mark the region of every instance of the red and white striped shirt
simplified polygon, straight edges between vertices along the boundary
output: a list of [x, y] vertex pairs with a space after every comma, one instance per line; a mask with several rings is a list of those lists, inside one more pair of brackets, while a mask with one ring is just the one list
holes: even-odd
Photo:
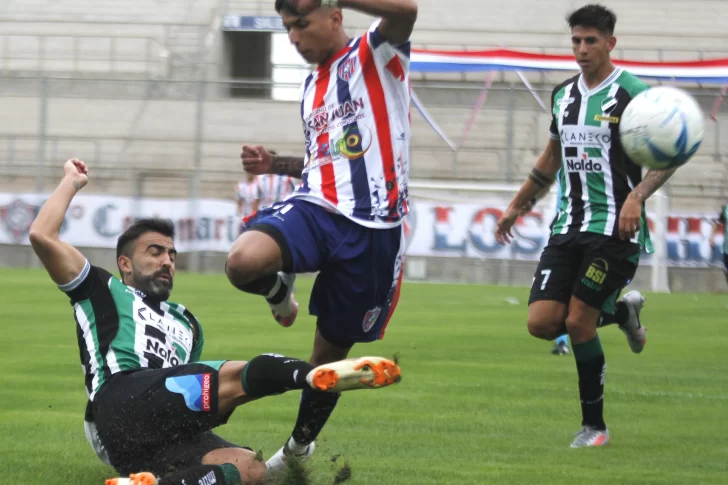
[[261, 196], [261, 190], [258, 177], [252, 181], [242, 180], [236, 187], [236, 200], [242, 203], [241, 212], [240, 216], [245, 217], [250, 215], [254, 212], [255, 206], [255, 202], [260, 200]]
[[297, 181], [293, 177], [270, 174], [260, 175], [261, 207], [270, 207], [275, 203], [283, 200], [288, 197], [292, 193], [296, 186]]
[[379, 228], [399, 226], [408, 211], [408, 191], [410, 136], [410, 85], [409, 81], [410, 43], [395, 46], [385, 40], [380, 33], [377, 21], [364, 36], [350, 40], [348, 45], [315, 70], [303, 83], [301, 95], [301, 115], [303, 123], [306, 151], [302, 180], [292, 197], [305, 199], [336, 211], [362, 225]]

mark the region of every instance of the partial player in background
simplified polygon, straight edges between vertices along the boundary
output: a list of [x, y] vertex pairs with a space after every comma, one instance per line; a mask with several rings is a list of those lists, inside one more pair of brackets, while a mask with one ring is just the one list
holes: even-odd
[[[402, 278], [402, 262], [405, 245], [402, 222], [409, 210], [408, 193], [410, 129], [410, 92], [409, 88], [410, 38], [417, 15], [417, 5], [411, 0], [276, 0], [275, 6], [292, 43], [303, 58], [317, 67], [301, 86], [301, 115], [306, 151], [303, 157], [272, 156], [263, 146], [243, 146], [242, 163], [247, 173], [287, 175], [302, 179], [300, 185], [289, 199], [259, 212], [250, 222], [227, 256], [226, 273], [231, 283], [244, 292], [265, 296], [276, 321], [285, 328], [293, 324], [299, 309], [293, 297], [294, 274], [318, 272], [309, 303], [309, 313], [317, 317], [311, 362], [324, 363], [345, 358], [355, 343], [381, 340], [397, 305]], [[303, 391], [297, 421], [287, 442], [267, 463], [270, 472], [282, 470], [287, 456], [308, 457], [314, 452], [315, 440], [336, 406], [338, 395]], [[342, 25], [342, 8], [349, 8], [381, 18], [362, 37], [349, 38]]]
[[526, 181], [498, 223], [496, 238], [502, 244], [508, 244], [513, 236], [511, 230], [517, 218], [537, 194], [553, 182], [556, 174], [563, 194], [550, 239], [542, 254], [534, 278], [529, 301], [528, 328], [531, 335], [550, 341], [568, 331], [577, 365], [582, 413], [582, 428], [572, 443], [572, 447], [602, 446], [609, 442], [610, 436], [603, 415], [604, 383], [606, 364], [596, 328], [612, 322], [619, 324], [633, 352], [640, 353], [645, 345], [645, 331], [638, 318], [645, 300], [639, 292], [633, 291], [616, 301], [623, 288], [632, 280], [637, 269], [641, 248], [651, 252], [651, 242], [645, 216], [645, 202], [676, 170], [649, 170], [642, 181], [641, 168], [628, 159], [619, 141], [619, 118], [632, 98], [649, 87], [611, 62], [610, 53], [617, 43], [613, 34], [616, 21], [614, 13], [601, 5], [586, 5], [568, 16], [573, 51], [582, 73], [554, 88], [551, 99], [552, 115], [549, 143]]
[[201, 484], [236, 485], [265, 483], [267, 468], [251, 449], [232, 444], [213, 433], [212, 429], [226, 423], [236, 407], [260, 398], [298, 389], [315, 389], [337, 394], [345, 390], [383, 387], [395, 381], [379, 372], [384, 365], [393, 373], [399, 373], [399, 368], [388, 360], [374, 357], [342, 361], [315, 368], [309, 363], [275, 354], [262, 354], [248, 361], [201, 361], [204, 341], [201, 324], [184, 305], [169, 301], [174, 282], [176, 255], [173, 222], [163, 219], [140, 219], [120, 236], [117, 243], [117, 263], [121, 279], [90, 263], [78, 250], [59, 238], [59, 230], [72, 199], [88, 182], [88, 168], [81, 160], [71, 159], [64, 166], [64, 178], [43, 206], [31, 226], [29, 236], [33, 248], [51, 278], [71, 300], [88, 397], [84, 426], [87, 438], [99, 458], [126, 478], [109, 479], [106, 485], [184, 485]]
[[[297, 183], [295, 178], [288, 175], [266, 174], [259, 175], [259, 183], [261, 195], [260, 204], [260, 208], [271, 207], [274, 203], [282, 201], [292, 194], [296, 187]], [[270, 155], [277, 156], [277, 152], [270, 150]]]
[[711, 247], [715, 248], [715, 239], [722, 226], [724, 239], [722, 248], [724, 267], [724, 275], [728, 284], [728, 210], [728, 203], [722, 207], [718, 220], [719, 224], [714, 225], [710, 240]]
[[259, 209], [262, 195], [259, 177], [253, 174], [246, 174], [245, 180], [240, 181], [236, 187], [236, 199], [237, 215], [240, 220], [251, 216]]

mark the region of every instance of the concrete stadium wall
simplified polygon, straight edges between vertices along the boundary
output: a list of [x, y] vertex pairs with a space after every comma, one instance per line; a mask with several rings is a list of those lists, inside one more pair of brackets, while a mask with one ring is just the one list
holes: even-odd
[[[57, 165], [70, 156], [82, 157], [97, 168], [96, 173], [114, 181], [114, 190], [127, 195], [134, 193], [132, 174], [140, 172], [167, 173], [168, 177], [156, 177], [153, 194], [163, 196], [184, 194], [185, 187], [179, 185], [194, 170], [196, 102], [185, 94], [174, 99], [169, 93], [145, 98], [144, 87], [120, 100], [118, 88], [106, 95], [91, 96], [83, 89], [103, 91], [102, 83], [81, 83], [75, 88], [52, 85], [47, 105], [45, 137], [52, 141], [46, 152], [48, 179], [54, 181]], [[528, 92], [495, 90], [490, 93], [486, 106], [475, 119], [468, 140], [460, 150], [454, 153], [414, 109], [412, 119], [412, 178], [426, 178], [517, 182], [524, 178], [547, 141], [548, 114], [542, 113]], [[215, 195], [230, 190], [230, 180], [240, 176], [239, 147], [244, 143], [261, 144], [285, 154], [301, 154], [302, 138], [298, 105], [294, 102], [232, 99], [216, 95], [210, 88], [211, 95], [204, 104], [203, 139], [201, 153], [204, 174], [203, 195]], [[0, 103], [11, 116], [0, 117], [0, 169], [16, 175], [13, 179], [0, 178], [0, 190], [26, 191], [36, 185], [40, 108], [36, 85], [25, 83], [4, 96], [0, 90]], [[723, 113], [716, 124], [707, 120], [704, 146], [685, 169], [680, 170], [671, 182], [677, 206], [686, 210], [713, 209], [728, 193], [728, 114]], [[422, 88], [416, 90], [430, 113], [446, 134], [459, 145], [470, 116], [477, 90], [435, 89]], [[710, 110], [716, 92], [708, 90], [700, 98], [705, 110]], [[548, 100], [548, 90], [541, 93]]]

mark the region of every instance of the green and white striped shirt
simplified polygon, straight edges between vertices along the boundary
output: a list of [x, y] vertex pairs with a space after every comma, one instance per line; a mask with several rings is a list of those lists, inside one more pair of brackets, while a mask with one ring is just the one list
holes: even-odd
[[182, 305], [153, 299], [123, 283], [104, 269], [90, 265], [87, 261], [81, 274], [69, 284], [59, 286], [71, 299], [77, 324], [77, 336], [82, 368], [85, 375], [86, 390], [90, 401], [109, 378], [115, 373], [145, 368], [166, 368], [199, 361], [204, 343], [201, 326], [195, 317]]
[[[626, 105], [637, 95], [649, 87], [621, 68], [616, 68], [607, 79], [594, 89], [587, 88], [581, 75], [575, 76], [556, 87], [552, 93], [552, 123], [549, 131], [552, 139], [561, 141], [562, 167], [559, 173], [558, 180], [561, 196], [557, 217], [552, 230], [552, 235], [586, 232], [618, 237], [619, 212], [629, 193], [642, 179], [641, 168], [628, 159], [621, 146], [619, 135], [619, 122]], [[643, 205], [642, 227], [633, 240], [648, 251], [652, 253], [652, 246]]]

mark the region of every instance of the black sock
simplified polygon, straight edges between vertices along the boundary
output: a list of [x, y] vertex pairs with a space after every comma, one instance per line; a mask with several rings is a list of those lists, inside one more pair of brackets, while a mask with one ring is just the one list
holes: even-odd
[[611, 313], [601, 312], [599, 320], [597, 326], [598, 328], [613, 324], [622, 325], [626, 323], [629, 318], [629, 311], [625, 303], [620, 301], [615, 304], [615, 312]]
[[309, 388], [306, 377], [314, 367], [308, 363], [300, 360], [275, 354], [263, 354], [249, 361], [243, 370], [242, 377], [242, 383], [245, 393], [252, 397], [260, 397], [281, 394], [290, 390]]
[[288, 292], [288, 287], [281, 279], [279, 275], [276, 273], [268, 275], [247, 283], [241, 284], [235, 283], [235, 279], [234, 275], [230, 280], [235, 287], [244, 292], [252, 294], [261, 295], [265, 297], [269, 303], [274, 304], [282, 303]]
[[572, 345], [579, 378], [579, 390], [582, 412], [582, 425], [587, 425], [599, 430], [605, 430], [606, 428], [603, 417], [604, 380], [606, 370], [605, 359], [598, 336], [591, 341]]
[[235, 485], [244, 485], [239, 472], [235, 466], [231, 464], [223, 464], [221, 465], [202, 465], [186, 469], [164, 477], [158, 481], [158, 485], [189, 485], [196, 484]]
[[298, 443], [304, 445], [308, 445], [316, 439], [334, 410], [340, 395], [339, 393], [327, 393], [313, 390], [309, 388], [305, 388], [302, 393], [297, 420], [292, 435], [293, 439]]

